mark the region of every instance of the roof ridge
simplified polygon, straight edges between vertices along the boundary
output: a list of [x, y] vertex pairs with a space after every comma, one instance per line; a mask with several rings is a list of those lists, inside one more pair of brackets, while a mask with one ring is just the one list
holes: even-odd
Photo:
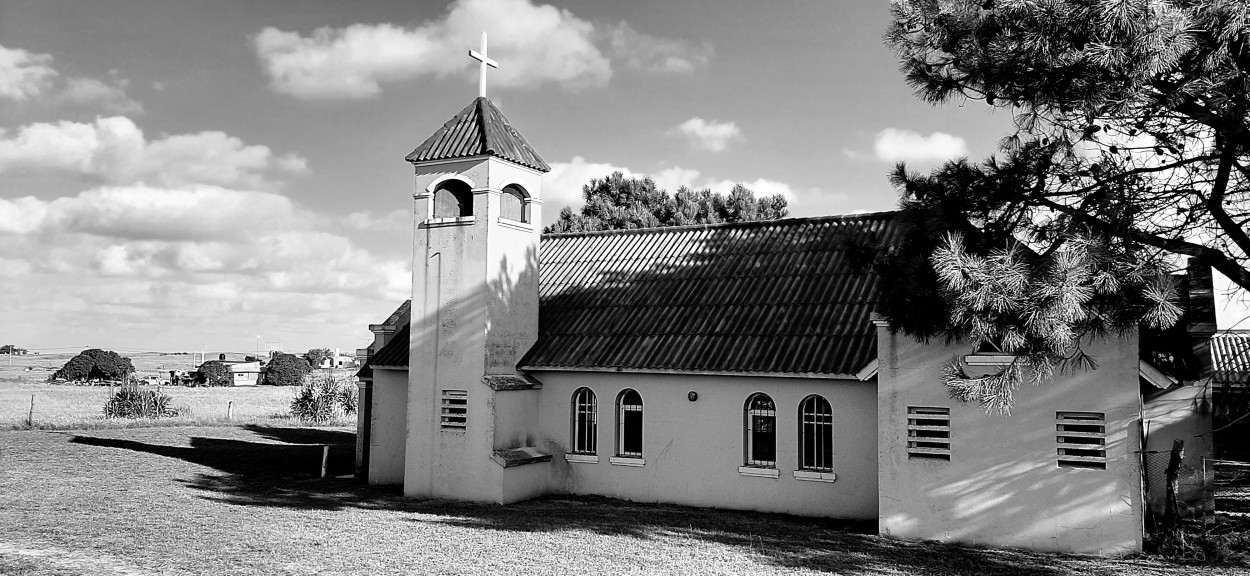
[[602, 236], [655, 233], [695, 230], [741, 227], [741, 228], [758, 227], [779, 224], [793, 225], [832, 221], [865, 220], [876, 218], [894, 217], [896, 210], [856, 214], [831, 215], [797, 218], [787, 218], [705, 224], [692, 224], [673, 226], [664, 226], [644, 228], [567, 232], [557, 232], [543, 233], [542, 238], [563, 238], [583, 236]]

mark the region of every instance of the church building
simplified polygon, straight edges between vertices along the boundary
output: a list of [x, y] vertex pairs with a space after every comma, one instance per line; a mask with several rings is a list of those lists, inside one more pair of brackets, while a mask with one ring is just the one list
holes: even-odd
[[[980, 407], [952, 400], [940, 382], [940, 367], [955, 357], [973, 372], [991, 370], [1011, 359], [958, 343], [922, 343], [894, 331], [874, 314], [878, 276], [853, 270], [843, 246], [845, 237], [889, 243], [900, 233], [892, 212], [638, 230], [541, 234], [543, 176], [550, 168], [493, 103], [484, 96], [474, 99], [405, 158], [415, 168], [412, 299], [377, 326], [362, 375], [359, 432], [361, 473], [370, 483], [402, 485], [405, 495], [505, 504], [546, 494], [598, 495], [635, 501], [878, 521], [879, 533], [905, 538], [1115, 555], [1141, 550], [1147, 511], [1160, 502], [1162, 471], [1148, 455], [1168, 449], [1175, 437], [1186, 440], [1186, 462], [1200, 468], [1210, 449], [1210, 421], [1193, 407], [1205, 392], [1198, 376], [1181, 374], [1130, 336], [1097, 342], [1088, 351], [1099, 360], [1097, 369], [1059, 375], [1042, 386], [1021, 390], [1012, 416], [986, 415]], [[1187, 316], [1198, 358], [1206, 352], [1201, 336], [1215, 330], [1210, 308], [1194, 307]], [[1211, 299], [1210, 275], [1193, 271], [1184, 281], [1192, 303]]]

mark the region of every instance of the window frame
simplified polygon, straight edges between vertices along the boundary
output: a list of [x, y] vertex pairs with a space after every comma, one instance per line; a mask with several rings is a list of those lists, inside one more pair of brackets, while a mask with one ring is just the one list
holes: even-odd
[[[517, 184], [508, 184], [502, 188], [500, 196], [500, 204], [499, 217], [504, 220], [528, 224], [530, 221], [530, 197], [527, 191], [521, 186]], [[520, 219], [513, 218], [506, 216], [504, 208], [505, 196], [514, 197], [519, 205], [520, 215]]]
[[[831, 403], [820, 394], [810, 394], [802, 399], [798, 408], [798, 463], [797, 470], [811, 472], [830, 473], [834, 472], [835, 453], [834, 416]], [[816, 445], [812, 452], [812, 462], [807, 455], [809, 443]], [[808, 439], [809, 425], [812, 432], [812, 440]], [[823, 462], [825, 454], [826, 445], [828, 462]], [[828, 410], [819, 412], [821, 405]], [[808, 409], [809, 405], [813, 408], [810, 412], [810, 422]]]
[[[757, 392], [750, 395], [745, 402], [743, 410], [744, 424], [744, 466], [758, 468], [777, 468], [777, 431], [776, 404], [769, 395], [761, 392]], [[760, 437], [763, 433], [771, 437], [767, 439], [771, 445], [761, 452]], [[756, 430], [756, 424], [760, 422], [771, 422], [771, 431]], [[753, 405], [758, 400], [765, 400], [770, 408], [757, 407]], [[771, 455], [771, 459], [760, 458], [761, 455], [766, 456]]]
[[[439, 220], [446, 219], [467, 218], [474, 216], [473, 196], [473, 190], [471, 185], [464, 181], [456, 178], [449, 178], [438, 183], [432, 192], [431, 219]], [[440, 194], [449, 194], [456, 200], [458, 209], [456, 214], [440, 214]]]
[[[616, 450], [614, 455], [618, 458], [643, 459], [643, 421], [644, 405], [640, 394], [635, 389], [627, 388], [618, 394], [616, 402], [616, 414], [617, 418], [616, 435]], [[637, 412], [637, 431], [636, 429], [638, 451], [626, 451], [627, 436], [629, 432], [626, 428], [626, 413]], [[626, 399], [632, 393], [637, 399], [637, 404], [626, 404]]]
[[571, 398], [571, 414], [572, 418], [571, 429], [570, 454], [591, 455], [597, 455], [597, 395], [589, 387], [581, 387], [575, 390]]

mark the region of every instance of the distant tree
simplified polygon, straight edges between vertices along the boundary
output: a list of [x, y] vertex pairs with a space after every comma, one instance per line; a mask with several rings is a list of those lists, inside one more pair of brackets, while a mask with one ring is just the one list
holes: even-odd
[[230, 370], [227, 365], [218, 360], [204, 362], [197, 370], [195, 380], [197, 384], [208, 386], [229, 386], [233, 384], [233, 379]]
[[92, 381], [115, 380], [123, 378], [127, 374], [133, 374], [135, 370], [129, 358], [121, 357], [115, 352], [98, 349], [88, 349], [71, 358], [62, 368], [53, 373], [51, 380], [84, 381]]
[[6, 344], [0, 347], [0, 354], [7, 354], [22, 355], [27, 353], [27, 350], [23, 348], [19, 348], [12, 344]]
[[319, 368], [324, 360], [332, 357], [332, 351], [327, 348], [315, 348], [309, 350], [304, 356], [304, 358], [312, 368]]
[[592, 178], [582, 189], [584, 204], [578, 213], [567, 206], [553, 225], [546, 228], [544, 232], [575, 232], [600, 230], [648, 228], [694, 224], [708, 224], [784, 218], [788, 213], [787, 202], [783, 196], [775, 195], [757, 198], [752, 190], [740, 184], [735, 185], [726, 196], [706, 189], [696, 191], [682, 185], [673, 196], [663, 189], [657, 187], [651, 178], [626, 177], [619, 170], [604, 178]]
[[273, 356], [266, 369], [265, 378], [265, 384], [277, 386], [293, 386], [300, 385], [304, 382], [304, 378], [311, 372], [312, 368], [304, 358], [290, 354], [279, 353]]

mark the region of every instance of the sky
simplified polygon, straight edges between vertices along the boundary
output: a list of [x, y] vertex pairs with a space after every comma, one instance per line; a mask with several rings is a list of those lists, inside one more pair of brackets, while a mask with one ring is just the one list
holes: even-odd
[[[1011, 128], [1010, 117], [975, 103], [926, 104], [913, 95], [880, 37], [888, 21], [888, 3], [815, 0], [560, 1], [522, 0], [390, 1], [1, 0], [0, 16], [0, 342], [38, 350], [94, 348], [141, 351], [359, 348], [372, 339], [366, 325], [382, 321], [410, 292], [412, 168], [402, 159], [478, 94], [478, 64], [467, 55], [489, 33], [489, 56], [501, 66], [488, 72], [487, 93], [553, 169], [543, 180], [544, 220], [549, 224], [563, 206], [578, 206], [583, 183], [616, 170], [650, 177], [670, 191], [682, 185], [724, 192], [739, 182], [762, 194], [784, 193], [795, 217], [890, 210], [898, 200], [885, 175], [900, 160], [921, 171], [958, 155], [984, 159]], [[1220, 307], [1220, 323], [1227, 328], [1246, 315], [1245, 306]]]

